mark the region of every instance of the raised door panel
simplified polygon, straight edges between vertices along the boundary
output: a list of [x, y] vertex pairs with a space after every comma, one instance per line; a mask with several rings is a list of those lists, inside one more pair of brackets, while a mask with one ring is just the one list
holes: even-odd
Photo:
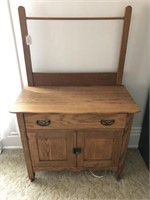
[[[85, 137], [84, 144], [84, 159], [88, 161], [88, 160], [95, 161], [104, 160], [108, 160], [112, 159], [112, 152], [113, 144], [113, 140], [112, 138], [110, 139], [105, 138], [105, 139], [97, 137], [93, 138], [95, 137]], [[104, 148], [108, 147], [107, 148], [107, 149]]]
[[39, 160], [42, 161], [62, 161], [67, 160], [67, 150], [66, 139], [64, 136], [63, 138], [53, 137], [52, 136], [50, 137], [43, 138], [38, 137], [37, 142], [38, 149], [39, 153]]
[[114, 131], [100, 130], [102, 131], [79, 132], [77, 138], [77, 146], [81, 147], [81, 153], [77, 155], [77, 163], [79, 168], [88, 168], [92, 169], [107, 168], [117, 169], [119, 158], [121, 146], [123, 131], [117, 130], [119, 131], [113, 130]]
[[76, 140], [76, 134], [75, 132], [67, 131], [63, 131], [41, 130], [37, 130], [35, 131], [30, 131], [27, 133], [29, 140], [29, 144], [33, 166], [36, 169], [54, 169], [52, 170], [59, 169], [66, 169], [72, 167], [76, 167], [76, 157], [74, 153], [73, 155], [73, 148], [77, 145], [75, 144]]

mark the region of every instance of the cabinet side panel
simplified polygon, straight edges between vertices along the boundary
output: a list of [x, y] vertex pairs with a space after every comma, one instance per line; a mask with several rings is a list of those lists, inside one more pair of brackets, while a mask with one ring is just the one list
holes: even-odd
[[128, 114], [127, 117], [126, 122], [126, 126], [124, 130], [124, 133], [122, 139], [122, 144], [120, 156], [118, 168], [117, 173], [117, 178], [120, 179], [122, 177], [123, 173], [124, 166], [126, 154], [127, 154], [127, 149], [130, 136], [131, 129], [133, 118], [133, 114]]
[[34, 179], [34, 172], [32, 167], [32, 163], [29, 149], [28, 140], [26, 133], [26, 131], [25, 127], [23, 114], [19, 113], [17, 113], [17, 118], [20, 131], [21, 138], [23, 147], [24, 155], [27, 168], [29, 178], [32, 180]]

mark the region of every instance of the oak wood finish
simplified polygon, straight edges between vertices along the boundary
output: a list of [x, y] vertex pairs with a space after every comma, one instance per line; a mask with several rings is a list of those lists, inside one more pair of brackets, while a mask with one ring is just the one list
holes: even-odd
[[125, 18], [123, 17], [90, 17], [86, 16], [88, 17], [26, 17], [27, 20], [122, 20]]
[[36, 130], [32, 131], [27, 131], [27, 133], [29, 140], [29, 146], [33, 163], [33, 167], [37, 168], [40, 167], [48, 167], [51, 169], [57, 168], [67, 169], [70, 167], [75, 167], [76, 165], [76, 158], [73, 153], [73, 147], [75, 147], [76, 146], [75, 141], [76, 135], [75, 131], [47, 130]]
[[[33, 179], [34, 175], [33, 171], [48, 170], [62, 170], [66, 169], [75, 171], [87, 169], [97, 170], [100, 169], [107, 169], [115, 171], [117, 175], [117, 179], [121, 178], [122, 176], [126, 153], [130, 132], [133, 114], [140, 111], [138, 107], [129, 94], [124, 86], [100, 86], [78, 87], [67, 87], [27, 87], [22, 91], [13, 108], [12, 111], [18, 113], [18, 120], [26, 156], [26, 162], [30, 179]], [[74, 149], [79, 148], [81, 152], [74, 153]], [[101, 120], [108, 120], [108, 124], [101, 123]], [[43, 125], [44, 120], [50, 122]], [[42, 119], [42, 124], [36, 124]]]
[[117, 168], [118, 158], [119, 160], [119, 154], [121, 146], [123, 131], [113, 130], [109, 131], [106, 129], [99, 131], [93, 131], [87, 132], [89, 131], [82, 132], [78, 132], [77, 141], [77, 146], [80, 146], [83, 151], [77, 157], [78, 168], [85, 169], [83, 168], [87, 168], [94, 169], [95, 170], [100, 168], [103, 169], [111, 167]]
[[116, 175], [117, 176], [117, 180], [120, 180], [121, 179], [123, 175], [123, 171], [124, 167], [125, 159], [127, 152], [127, 148], [130, 136], [130, 134], [133, 118], [133, 114], [128, 114], [126, 120], [126, 125], [124, 131], [124, 133], [122, 139], [121, 151], [119, 160], [118, 167]]
[[32, 113], [63, 113], [74, 114], [99, 113], [104, 114], [119, 113], [135, 113], [140, 111], [139, 108], [130, 95], [127, 90], [124, 86], [90, 86], [88, 87], [27, 87], [23, 89], [21, 93], [13, 107], [12, 106], [11, 112]]
[[35, 174], [33, 170], [32, 162], [29, 148], [28, 139], [26, 134], [26, 130], [24, 120], [23, 114], [19, 113], [17, 113], [17, 118], [20, 131], [21, 138], [23, 147], [25, 160], [27, 168], [28, 174], [30, 180], [33, 181], [35, 177]]
[[[97, 128], [105, 128], [109, 129], [116, 128], [124, 128], [125, 126], [126, 118], [126, 114], [25, 114], [25, 118], [26, 128], [30, 130], [33, 129], [33, 130], [36, 129], [37, 130], [42, 128], [43, 130], [47, 129], [51, 130], [49, 129], [80, 129]], [[50, 120], [50, 124], [45, 126], [41, 126], [37, 124], [38, 119], [39, 120]], [[101, 120], [114, 120], [114, 123], [111, 125], [103, 125], [101, 122]]]
[[109, 85], [107, 86], [115, 85], [116, 83], [116, 81], [117, 73], [33, 73], [33, 78], [35, 87], [36, 86], [69, 86], [96, 86], [105, 85], [103, 86]]
[[[26, 15], [24, 7], [20, 6], [18, 10], [19, 10], [20, 25], [21, 29], [23, 46], [26, 66], [28, 82], [29, 87], [30, 86], [54, 86], [63, 85], [61, 86], [70, 85], [79, 86], [98, 85], [121, 85], [122, 82], [123, 72], [125, 60], [127, 45], [128, 36], [132, 9], [131, 6], [127, 6], [125, 10], [125, 14], [124, 17], [26, 17]], [[26, 36], [28, 35], [27, 24], [27, 20], [123, 20], [124, 22], [122, 37], [120, 53], [118, 68], [118, 71], [115, 73], [74, 73], [76, 74], [70, 73], [57, 73], [33, 73], [32, 68], [30, 52], [30, 48], [29, 47], [26, 43]]]
[[127, 46], [129, 31], [131, 18], [132, 8], [133, 7], [129, 6], [127, 8], [126, 6], [125, 15], [123, 29], [122, 38], [121, 45], [120, 54], [118, 68], [117, 76], [116, 85], [121, 85], [122, 83], [123, 73], [125, 61]]
[[[127, 6], [124, 17], [43, 17], [26, 17], [25, 10], [23, 7], [19, 7], [19, 13], [26, 67], [29, 87], [24, 88], [10, 112], [17, 113], [18, 120], [29, 178], [33, 180], [35, 175], [34, 172], [44, 170], [69, 170], [78, 171], [86, 169], [97, 170], [103, 169], [116, 171], [117, 180], [122, 177], [125, 160], [132, 122], [133, 114], [140, 111], [139, 108], [130, 95], [125, 87], [121, 85], [126, 52], [131, 13], [131, 7]], [[28, 33], [26, 20], [124, 20], [123, 31], [118, 68], [116, 73], [45, 73], [34, 73], [32, 69], [30, 53], [30, 49], [25, 40]]]
[[26, 44], [26, 37], [28, 34], [28, 32], [26, 20], [26, 13], [24, 7], [20, 6], [18, 9], [19, 13], [20, 27], [21, 28], [22, 40], [24, 54], [26, 69], [28, 84], [29, 86], [33, 86], [34, 85], [33, 80], [32, 71], [32, 67], [31, 58], [29, 45]]

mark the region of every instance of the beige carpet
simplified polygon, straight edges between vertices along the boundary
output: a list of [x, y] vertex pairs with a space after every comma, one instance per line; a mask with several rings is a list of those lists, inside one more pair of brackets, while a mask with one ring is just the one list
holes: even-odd
[[24, 161], [23, 154], [22, 150], [4, 150], [0, 157], [0, 200], [102, 200], [106, 199], [115, 200], [119, 200], [123, 199], [130, 200], [137, 200], [135, 199], [144, 200], [149, 200], [149, 173], [138, 151], [132, 149], [128, 151], [124, 175], [123, 179], [118, 183], [112, 173], [108, 173], [105, 178], [101, 179], [94, 178], [88, 171], [83, 172], [79, 173], [63, 172], [42, 172], [36, 173], [36, 178], [34, 182], [30, 182], [28, 178]]

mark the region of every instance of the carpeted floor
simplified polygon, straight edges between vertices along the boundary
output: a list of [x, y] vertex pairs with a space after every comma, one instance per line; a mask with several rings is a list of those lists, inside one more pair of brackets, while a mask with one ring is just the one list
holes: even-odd
[[30, 182], [27, 176], [27, 174], [22, 150], [4, 150], [0, 157], [0, 200], [104, 200], [108, 199], [113, 200], [146, 200], [150, 199], [149, 192], [149, 173], [138, 151], [139, 150], [130, 149], [128, 151], [124, 173], [124, 178], [119, 182], [117, 182], [113, 174], [110, 172], [102, 179], [98, 179], [94, 177], [87, 171], [79, 173], [67, 172], [42, 172], [36, 173], [36, 178], [34, 182]]

